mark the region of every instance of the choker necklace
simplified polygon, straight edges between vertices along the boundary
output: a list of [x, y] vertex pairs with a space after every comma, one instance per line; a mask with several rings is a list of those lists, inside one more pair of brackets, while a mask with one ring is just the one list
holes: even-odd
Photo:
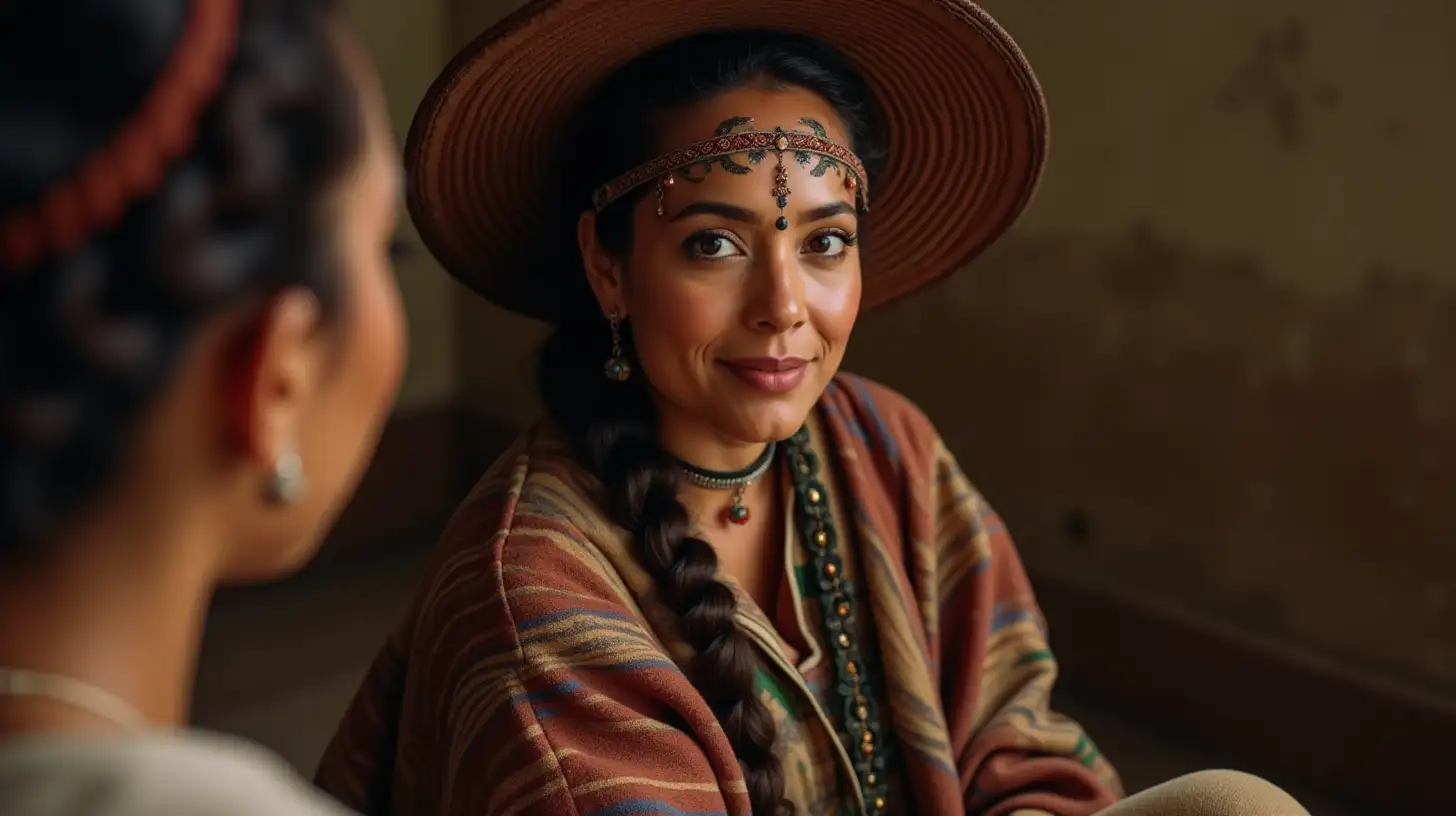
[[732, 490], [731, 504], [723, 513], [727, 521], [739, 525], [746, 524], [750, 518], [750, 511], [743, 501], [747, 487], [764, 474], [773, 462], [778, 443], [769, 443], [759, 457], [747, 467], [737, 471], [714, 471], [701, 468], [678, 459], [678, 466], [687, 481], [700, 488], [715, 490]]
[[148, 724], [144, 715], [136, 708], [119, 697], [95, 685], [66, 676], [0, 666], [0, 697], [25, 697], [46, 699], [67, 705], [106, 720], [124, 729], [132, 730], [145, 728]]

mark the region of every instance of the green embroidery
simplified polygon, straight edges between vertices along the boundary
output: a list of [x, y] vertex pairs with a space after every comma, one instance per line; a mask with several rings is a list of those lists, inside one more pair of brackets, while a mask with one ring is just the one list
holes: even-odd
[[785, 713], [790, 714], [796, 710], [789, 696], [777, 678], [763, 667], [759, 666], [756, 670], [755, 675], [756, 685], [762, 692], [767, 694], [779, 703]]
[[813, 564], [802, 564], [794, 568], [795, 581], [798, 587], [801, 597], [808, 599], [813, 598], [818, 598], [822, 593], [817, 575], [813, 570]]
[[[832, 169], [843, 174], [843, 170], [837, 161], [826, 156], [820, 155], [818, 163], [811, 172], [811, 177], [822, 177]], [[803, 117], [798, 121], [808, 127], [813, 134], [819, 138], [828, 140], [827, 129], [818, 121], [808, 117]], [[799, 164], [807, 166], [808, 160], [801, 159]], [[807, 157], [813, 154], [803, 154]]]
[[737, 163], [731, 155], [722, 157], [719, 161], [719, 164], [724, 170], [737, 175], [743, 175], [751, 172], [751, 168]]
[[[738, 116], [722, 121], [715, 132], [715, 136], [727, 136], [739, 130], [752, 125], [754, 121], [751, 117]], [[725, 171], [737, 175], [744, 175], [751, 172], [751, 168], [737, 162], [732, 154], [723, 156], [717, 160], [717, 164]], [[705, 163], [705, 173], [712, 170], [712, 163]]]
[[810, 128], [811, 132], [816, 136], [822, 139], [828, 139], [827, 129], [820, 123], [812, 118], [805, 117], [798, 120], [803, 124]]
[[1092, 741], [1084, 734], [1080, 736], [1072, 754], [1074, 758], [1086, 767], [1091, 768], [1097, 761], [1100, 756], [1100, 751]]
[[[676, 170], [673, 175], [691, 183], [700, 183], [716, 167], [735, 175], [744, 175], [752, 172], [753, 167], [762, 164], [768, 156], [768, 150], [751, 150], [746, 152], [747, 165], [740, 162], [732, 154], [702, 161]], [[793, 158], [802, 167], [812, 167], [810, 175], [820, 178], [832, 170], [844, 174], [845, 170], [837, 160], [807, 151], [799, 150], [793, 152]], [[736, 115], [718, 124], [714, 133], [715, 137], [727, 136], [754, 125], [754, 118]], [[808, 128], [810, 134], [828, 140], [827, 130], [821, 123], [805, 116], [798, 121]], [[807, 133], [801, 129], [794, 129], [794, 133]]]
[[739, 128], [752, 124], [754, 120], [750, 117], [737, 116], [728, 119], [721, 122], [715, 132], [715, 136], [724, 136], [729, 135]]
[[1034, 663], [1052, 661], [1055, 659], [1053, 653], [1049, 650], [1043, 650], [1031, 651], [1023, 655], [1016, 661], [1015, 666], [1018, 667]]

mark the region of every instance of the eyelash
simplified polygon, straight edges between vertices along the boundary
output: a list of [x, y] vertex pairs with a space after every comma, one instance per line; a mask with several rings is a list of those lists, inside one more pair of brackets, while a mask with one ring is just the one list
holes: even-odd
[[858, 245], [859, 239], [857, 233], [852, 233], [839, 229], [830, 228], [815, 233], [809, 237], [808, 241], [813, 241], [828, 236], [832, 236], [837, 237], [844, 242], [846, 248], [852, 248]]
[[698, 246], [704, 241], [712, 239], [718, 239], [729, 243], [741, 250], [730, 234], [720, 231], [709, 230], [696, 233], [688, 237], [683, 244], [683, 249], [690, 260], [705, 262], [719, 262], [729, 260], [724, 257], [713, 257], [701, 254], [696, 251]]
[[[686, 253], [690, 259], [698, 261], [711, 262], [730, 260], [726, 257], [715, 257], [698, 254], [695, 250], [696, 245], [706, 240], [715, 238], [738, 246], [730, 234], [719, 231], [703, 231], [690, 236], [683, 244]], [[851, 233], [841, 229], [829, 228], [817, 232], [809, 236], [806, 243], [830, 236], [836, 237], [843, 241], [846, 249], [856, 247], [859, 241], [858, 233]], [[844, 256], [842, 254], [827, 257], [836, 259]], [[819, 255], [823, 253], [809, 253]]]

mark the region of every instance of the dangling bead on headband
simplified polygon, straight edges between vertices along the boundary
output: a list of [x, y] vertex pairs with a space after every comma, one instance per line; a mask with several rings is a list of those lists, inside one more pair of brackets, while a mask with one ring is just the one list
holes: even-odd
[[656, 189], [656, 214], [660, 217], [665, 214], [664, 204], [665, 192], [665, 188], [671, 187], [675, 182], [675, 177], [670, 174], [659, 179]]
[[[699, 168], [703, 174], [717, 167], [734, 174], [746, 174], [763, 161], [771, 149], [776, 157], [771, 193], [779, 211], [775, 226], [782, 231], [788, 228], [787, 206], [790, 194], [785, 154], [790, 154], [801, 166], [810, 167], [810, 175], [818, 177], [832, 171], [842, 174], [846, 188], [854, 195], [861, 213], [869, 210], [868, 179], [863, 164], [852, 151], [828, 138], [826, 129], [814, 119], [804, 118], [799, 121], [813, 132], [788, 131], [778, 128], [772, 131], [740, 129], [752, 125], [753, 119], [746, 117], [735, 117], [722, 123], [714, 137], [657, 157], [609, 181], [593, 193], [593, 205], [599, 213], [624, 196], [655, 179], [656, 211], [659, 216], [665, 215], [665, 195], [679, 177], [690, 182], [701, 182], [701, 175], [693, 176], [692, 171]], [[738, 155], [747, 155], [748, 165], [735, 160]]]
[[781, 128], [776, 128], [774, 144], [777, 161], [775, 169], [774, 184], [771, 193], [774, 197], [780, 214], [774, 225], [781, 231], [788, 229], [789, 223], [786, 213], [788, 197], [791, 193], [788, 183], [788, 174], [783, 162], [783, 154], [788, 146], [788, 138]]
[[86, 160], [76, 175], [54, 182], [33, 204], [16, 211], [0, 213], [0, 273], [28, 268], [45, 258], [75, 249], [90, 236], [117, 224], [130, 203], [155, 191], [165, 178], [167, 165], [185, 153], [194, 143], [199, 115], [217, 93], [236, 50], [238, 15], [236, 0], [190, 0], [189, 19], [166, 68], [132, 118], [120, 128], [110, 143]]

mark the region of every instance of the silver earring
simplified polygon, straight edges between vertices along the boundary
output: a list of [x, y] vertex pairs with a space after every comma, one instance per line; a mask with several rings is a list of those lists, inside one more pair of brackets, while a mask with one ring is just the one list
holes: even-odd
[[307, 481], [304, 475], [301, 457], [296, 452], [290, 451], [280, 455], [275, 461], [273, 472], [268, 485], [269, 498], [276, 504], [293, 504], [300, 500], [306, 491]]

